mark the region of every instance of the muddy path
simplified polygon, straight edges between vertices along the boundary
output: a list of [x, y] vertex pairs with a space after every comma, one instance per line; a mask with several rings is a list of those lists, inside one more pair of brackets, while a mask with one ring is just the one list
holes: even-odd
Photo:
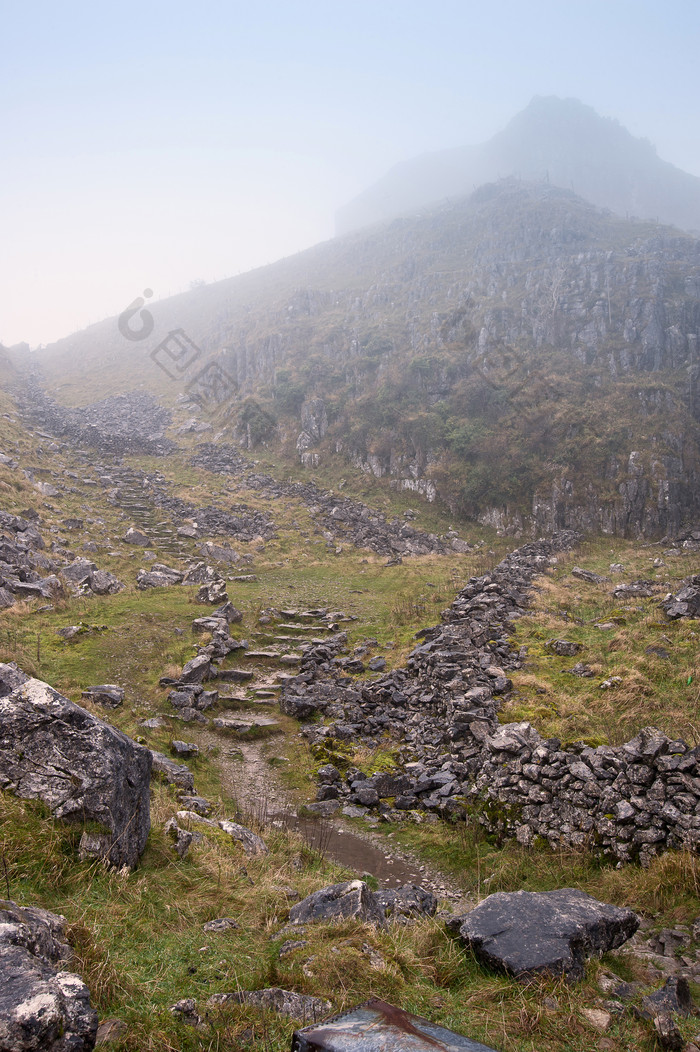
[[201, 733], [200, 744], [205, 748], [216, 748], [215, 762], [219, 769], [223, 786], [236, 800], [242, 815], [257, 824], [282, 826], [300, 833], [311, 847], [359, 876], [370, 874], [376, 878], [380, 887], [398, 887], [406, 883], [418, 884], [433, 891], [439, 899], [448, 900], [453, 908], [472, 905], [454, 880], [392, 843], [390, 837], [359, 830], [341, 816], [326, 818], [297, 817], [296, 806], [268, 757], [275, 755], [274, 740], [236, 741], [208, 730]]

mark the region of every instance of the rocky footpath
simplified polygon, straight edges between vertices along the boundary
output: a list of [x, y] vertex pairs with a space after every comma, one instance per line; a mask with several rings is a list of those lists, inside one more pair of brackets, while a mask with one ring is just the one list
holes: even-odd
[[[447, 817], [474, 815], [489, 831], [530, 845], [539, 838], [553, 846], [581, 846], [624, 863], [637, 859], [645, 864], [667, 848], [700, 849], [700, 750], [648, 727], [623, 746], [590, 748], [581, 743], [565, 749], [557, 739], [543, 739], [529, 723], [499, 725], [497, 717], [501, 697], [512, 687], [507, 673], [522, 662], [507, 638], [512, 621], [527, 608], [530, 585], [561, 549], [572, 546], [576, 536], [566, 533], [528, 544], [506, 557], [490, 574], [471, 579], [443, 615], [442, 623], [419, 633], [420, 641], [403, 667], [368, 682], [355, 682], [344, 673], [362, 671], [343, 655], [343, 639], [327, 640], [305, 653], [299, 674], [284, 685], [280, 701], [281, 710], [303, 720], [322, 713], [326, 724], [312, 723], [303, 728], [319, 756], [330, 761], [320, 768], [318, 798], [328, 813], [340, 807], [349, 816], [377, 813], [397, 820], [426, 811]], [[367, 776], [355, 768], [344, 769], [344, 744], [365, 741], [369, 746], [388, 736], [398, 745], [401, 769]], [[687, 617], [694, 583], [679, 593]]]
[[350, 543], [357, 547], [369, 549], [380, 555], [391, 557], [445, 553], [451, 549], [462, 553], [471, 549], [455, 535], [445, 539], [415, 529], [409, 521], [391, 520], [359, 501], [341, 497], [322, 489], [310, 482], [279, 482], [268, 475], [257, 471], [254, 463], [243, 456], [236, 447], [224, 444], [205, 443], [199, 447], [193, 461], [193, 465], [221, 474], [231, 475], [248, 488], [265, 493], [274, 498], [293, 498], [299, 500], [310, 512], [330, 544]]

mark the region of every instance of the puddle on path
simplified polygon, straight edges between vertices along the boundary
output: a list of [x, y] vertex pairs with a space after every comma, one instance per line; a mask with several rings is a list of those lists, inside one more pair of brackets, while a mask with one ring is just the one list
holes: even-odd
[[217, 761], [225, 788], [238, 802], [242, 813], [258, 823], [282, 826], [299, 832], [311, 847], [360, 876], [371, 873], [381, 887], [394, 888], [406, 883], [420, 884], [443, 897], [460, 900], [463, 893], [441, 874], [429, 869], [403, 852], [394, 850], [386, 838], [357, 833], [340, 817], [321, 819], [298, 817], [287, 793], [265, 755], [263, 742], [233, 741], [210, 731], [201, 731], [201, 746], [215, 746], [219, 751]]

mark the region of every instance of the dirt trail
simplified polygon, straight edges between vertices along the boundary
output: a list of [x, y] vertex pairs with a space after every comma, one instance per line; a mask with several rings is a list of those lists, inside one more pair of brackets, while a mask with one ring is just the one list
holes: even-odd
[[[441, 899], [449, 899], [454, 908], [463, 902], [465, 910], [470, 904], [455, 882], [434, 868], [427, 866], [408, 852], [394, 846], [388, 837], [357, 830], [341, 817], [335, 816], [329, 819], [298, 818], [290, 795], [267, 758], [270, 747], [269, 741], [233, 741], [210, 731], [201, 731], [202, 747], [215, 746], [219, 751], [216, 760], [224, 787], [237, 800], [242, 813], [259, 824], [283, 825], [301, 833], [310, 845], [360, 876], [370, 874], [376, 878], [380, 887], [397, 887], [406, 883], [419, 884], [431, 890]], [[247, 713], [236, 713], [244, 717]]]

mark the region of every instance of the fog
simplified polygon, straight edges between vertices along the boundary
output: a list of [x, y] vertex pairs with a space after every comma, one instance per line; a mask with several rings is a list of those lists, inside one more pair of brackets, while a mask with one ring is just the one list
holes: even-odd
[[391, 2], [362, 0], [352, 5], [306, 2], [184, 4], [148, 2], [105, 5], [28, 2], [3, 5], [0, 130], [3, 147], [1, 178], [0, 342], [46, 343], [121, 310], [148, 286], [157, 298], [267, 263], [333, 236], [335, 212], [398, 162], [425, 152], [486, 141], [537, 95], [574, 96], [653, 142], [661, 158], [700, 176], [700, 142], [695, 71], [700, 12], [695, 2], [594, 1], [574, 7], [560, 2]]

